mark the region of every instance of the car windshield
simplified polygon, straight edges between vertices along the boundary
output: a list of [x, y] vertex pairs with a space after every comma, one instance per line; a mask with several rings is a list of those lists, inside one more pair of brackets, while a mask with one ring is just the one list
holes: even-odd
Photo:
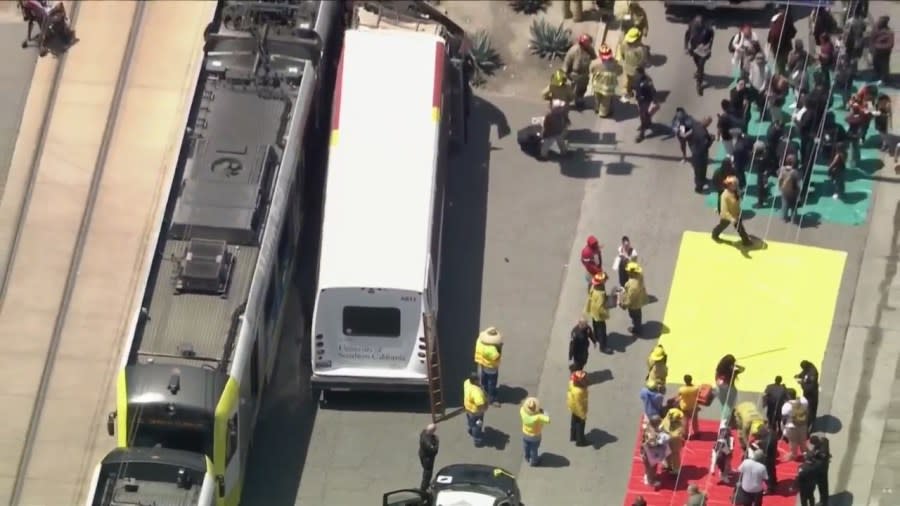
[[[508, 497], [506, 492], [496, 487], [481, 484], [469, 483], [454, 483], [453, 485], [443, 489], [443, 490], [448, 491], [469, 492], [483, 494], [498, 499], [503, 499]], [[445, 506], [439, 503], [437, 506]], [[498, 502], [497, 505], [502, 504]]]

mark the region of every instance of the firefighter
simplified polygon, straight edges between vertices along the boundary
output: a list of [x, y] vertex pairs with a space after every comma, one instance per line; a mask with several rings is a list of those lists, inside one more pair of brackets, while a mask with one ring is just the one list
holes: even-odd
[[614, 59], [612, 51], [606, 44], [601, 44], [599, 51], [599, 58], [593, 61], [590, 65], [589, 70], [591, 77], [592, 89], [594, 96], [594, 108], [596, 113], [601, 117], [607, 118], [612, 115], [612, 101], [622, 69]]
[[567, 76], [574, 86], [575, 102], [576, 107], [580, 107], [583, 101], [589, 82], [590, 77], [589, 68], [592, 61], [596, 59], [596, 52], [592, 46], [593, 40], [588, 34], [582, 34], [578, 39], [576, 43], [572, 45], [565, 55], [563, 62], [563, 68]]
[[575, 100], [575, 93], [572, 84], [567, 77], [565, 70], [559, 69], [552, 74], [549, 85], [542, 90], [542, 98], [549, 102], [556, 100], [564, 102], [567, 106], [572, 104]]
[[630, 102], [634, 96], [634, 86], [637, 81], [638, 69], [644, 66], [647, 61], [647, 48], [642, 44], [640, 30], [637, 28], [630, 28], [625, 35], [623, 43], [619, 44], [617, 52], [617, 59], [622, 65], [625, 76], [625, 89], [622, 98], [622, 102]]
[[464, 407], [467, 423], [467, 432], [472, 437], [475, 448], [483, 446], [484, 430], [484, 416], [488, 406], [484, 390], [481, 387], [478, 373], [473, 372], [470, 376], [464, 383], [463, 395], [464, 397]]
[[497, 395], [498, 381], [502, 350], [502, 334], [494, 327], [489, 327], [481, 332], [477, 338], [474, 357], [474, 361], [478, 366], [480, 383], [482, 387], [487, 395], [489, 403], [495, 406], [500, 405]]
[[571, 413], [570, 434], [570, 442], [574, 442], [578, 446], [585, 446], [588, 444], [585, 437], [585, 429], [586, 417], [588, 409], [587, 374], [582, 370], [578, 370], [572, 373], [568, 386], [567, 397], [567, 405]]
[[648, 370], [648, 374], [646, 379], [646, 383], [648, 387], [655, 385], [665, 385], [667, 380], [668, 371], [667, 362], [667, 354], [662, 344], [657, 344], [651, 352], [647, 360]]
[[642, 307], [648, 304], [649, 300], [643, 280], [643, 272], [641, 266], [636, 262], [631, 261], [627, 264], [626, 268], [629, 278], [620, 296], [619, 302], [619, 306], [627, 311], [632, 323], [629, 332], [636, 336], [640, 336], [642, 329]]
[[[592, 324], [592, 334], [595, 342], [600, 348], [603, 353], [608, 354], [612, 352], [608, 345], [608, 337], [606, 321], [609, 319], [609, 313], [607, 305], [607, 295], [605, 287], [607, 276], [602, 271], [593, 276], [591, 285], [585, 307], [585, 314], [589, 316]], [[586, 362], [587, 354], [586, 352], [584, 361]]]

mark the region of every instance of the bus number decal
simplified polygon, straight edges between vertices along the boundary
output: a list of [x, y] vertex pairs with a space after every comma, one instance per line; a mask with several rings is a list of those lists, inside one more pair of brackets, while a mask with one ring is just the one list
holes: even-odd
[[416, 297], [412, 296], [401, 296], [401, 301], [406, 302], [414, 302], [416, 301]]

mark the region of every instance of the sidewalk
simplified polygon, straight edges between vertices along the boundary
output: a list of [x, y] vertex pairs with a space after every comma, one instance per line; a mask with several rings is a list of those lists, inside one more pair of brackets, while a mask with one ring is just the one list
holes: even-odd
[[[897, 311], [900, 279], [897, 275], [897, 263], [900, 258], [900, 178], [893, 169], [895, 164], [892, 158], [885, 158], [885, 167], [875, 178], [879, 183], [875, 188], [871, 221], [853, 306], [830, 411], [838, 427], [832, 427], [831, 447], [834, 458], [831, 471], [832, 506], [888, 506], [900, 503], [900, 490], [894, 491], [900, 484], [900, 369], [897, 364], [900, 353], [900, 315]], [[900, 93], [892, 90], [895, 104], [900, 98]], [[893, 132], [900, 126], [895, 116]]]

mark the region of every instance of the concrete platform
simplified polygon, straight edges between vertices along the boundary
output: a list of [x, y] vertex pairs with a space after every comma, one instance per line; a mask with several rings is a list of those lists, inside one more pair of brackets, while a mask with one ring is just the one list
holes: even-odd
[[[148, 260], [148, 249], [156, 236], [197, 75], [203, 42], [201, 35], [216, 5], [206, 2], [147, 3], [110, 145], [100, 188], [47, 393], [47, 399], [38, 422], [33, 454], [24, 472], [20, 505], [76, 504], [84, 500], [88, 476], [101, 457], [115, 444], [102, 427], [106, 414], [113, 407], [111, 392], [123, 345]], [[14, 411], [30, 415], [35, 391], [44, 362], [87, 193], [130, 28], [131, 15], [136, 2], [100, 3], [84, 2], [76, 23], [83, 40], [68, 53], [59, 94], [47, 131], [48, 137], [6, 298], [0, 312], [0, 334], [19, 336], [1, 343], [3, 357], [14, 357], [21, 366], [21, 384], [9, 401], [17, 403]], [[2, 469], [0, 497], [7, 502], [28, 420], [23, 423], [9, 423], [1, 434], [4, 459], [13, 464]], [[25, 115], [41, 116], [47, 104], [37, 97]], [[14, 165], [14, 170], [27, 170], [29, 163]], [[23, 151], [33, 150], [33, 145], [23, 144]]]

